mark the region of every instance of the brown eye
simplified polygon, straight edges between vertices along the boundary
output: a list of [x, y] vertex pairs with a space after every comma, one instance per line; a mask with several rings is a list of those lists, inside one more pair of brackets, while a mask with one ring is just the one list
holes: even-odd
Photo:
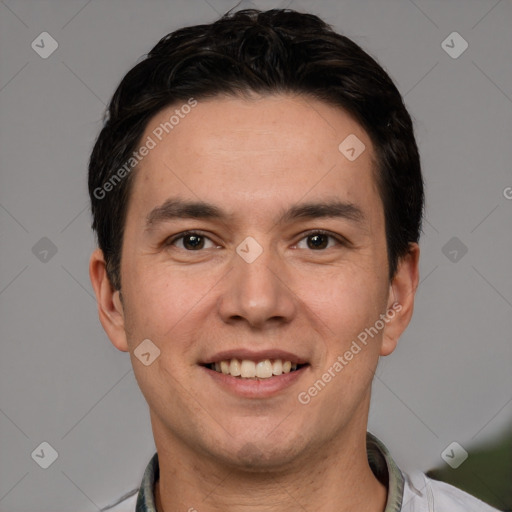
[[[333, 235], [327, 232], [319, 231], [311, 232], [302, 238], [297, 245], [298, 248], [304, 248], [312, 250], [321, 250], [330, 248], [337, 245], [339, 246], [343, 245], [342, 239], [339, 239]], [[305, 248], [303, 243], [304, 239], [306, 241]], [[332, 240], [335, 243], [331, 243]]]
[[328, 243], [328, 236], [323, 234], [313, 234], [315, 235], [310, 235], [307, 237], [308, 241], [308, 247], [311, 249], [323, 249], [327, 247]]
[[198, 251], [202, 249], [216, 247], [216, 245], [207, 237], [199, 233], [193, 232], [189, 232], [187, 233], [183, 233], [173, 238], [166, 243], [166, 245], [175, 246], [181, 249], [188, 251]]
[[183, 237], [183, 244], [186, 249], [190, 249], [192, 250], [199, 249], [203, 248], [204, 244], [204, 237], [197, 235], [193, 234], [191, 235], [187, 235]]

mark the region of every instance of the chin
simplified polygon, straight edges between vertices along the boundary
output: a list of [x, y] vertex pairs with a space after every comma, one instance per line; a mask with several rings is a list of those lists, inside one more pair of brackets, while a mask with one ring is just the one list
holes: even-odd
[[230, 438], [221, 453], [219, 449], [221, 443], [216, 443], [210, 450], [216, 463], [222, 462], [238, 471], [257, 472], [280, 471], [292, 466], [299, 457], [303, 449], [307, 448], [307, 444], [303, 437], [291, 434], [287, 439], [276, 439], [266, 433], [259, 437], [248, 429], [247, 434], [241, 438]]

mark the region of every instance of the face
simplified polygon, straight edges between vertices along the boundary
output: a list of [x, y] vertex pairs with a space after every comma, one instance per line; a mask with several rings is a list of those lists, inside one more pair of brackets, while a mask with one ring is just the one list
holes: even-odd
[[[365, 131], [344, 111], [313, 99], [288, 96], [273, 96], [248, 99], [222, 98], [198, 102], [161, 141], [154, 135], [180, 105], [163, 110], [150, 122], [141, 141], [151, 137], [156, 143], [136, 170], [125, 226], [121, 267], [122, 299], [105, 285], [91, 260], [91, 277], [103, 304], [113, 301], [99, 315], [115, 347], [130, 351], [135, 375], [150, 408], [155, 439], [231, 465], [283, 467], [329, 444], [340, 433], [366, 429], [371, 380], [380, 355], [390, 353], [408, 320], [415, 265], [402, 264], [394, 281], [389, 283], [383, 207], [375, 182], [373, 147]], [[133, 352], [144, 339], [161, 352], [150, 365], [143, 365]], [[356, 136], [366, 147], [356, 159], [350, 159], [337, 147], [349, 136]]]

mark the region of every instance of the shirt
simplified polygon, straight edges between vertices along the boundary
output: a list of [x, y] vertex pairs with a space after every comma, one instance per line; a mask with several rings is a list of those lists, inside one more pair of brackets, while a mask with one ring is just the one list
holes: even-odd
[[[371, 434], [367, 432], [367, 455], [370, 467], [377, 478], [387, 486], [388, 492], [386, 507], [384, 512], [492, 512], [497, 510], [465, 492], [451, 485], [431, 479], [421, 472], [403, 473], [393, 460], [384, 444]], [[155, 505], [154, 486], [159, 477], [158, 453], [155, 453], [146, 467], [140, 487], [137, 492], [117, 505], [101, 509], [106, 512], [158, 512]]]

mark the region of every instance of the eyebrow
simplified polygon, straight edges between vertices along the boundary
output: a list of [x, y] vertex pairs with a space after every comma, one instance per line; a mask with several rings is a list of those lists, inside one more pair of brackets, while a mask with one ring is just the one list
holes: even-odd
[[277, 223], [285, 224], [299, 219], [334, 218], [341, 218], [349, 220], [356, 223], [362, 223], [365, 219], [363, 212], [360, 208], [352, 203], [345, 202], [337, 200], [330, 201], [303, 203], [292, 206], [282, 214]]
[[229, 216], [215, 205], [200, 201], [186, 201], [176, 198], [170, 198], [161, 205], [155, 208], [147, 215], [146, 220], [145, 230], [151, 230], [161, 223], [178, 218], [216, 219], [225, 219]]
[[[154, 208], [146, 217], [145, 231], [153, 230], [159, 224], [175, 219], [189, 218], [200, 219], [210, 219], [226, 221], [233, 217], [216, 205], [201, 201], [187, 201], [177, 198], [170, 198], [161, 205]], [[277, 224], [287, 224], [299, 219], [334, 218], [342, 218], [359, 224], [365, 222], [365, 216], [362, 210], [354, 204], [333, 199], [329, 201], [302, 203], [293, 205], [284, 211], [277, 220]]]

